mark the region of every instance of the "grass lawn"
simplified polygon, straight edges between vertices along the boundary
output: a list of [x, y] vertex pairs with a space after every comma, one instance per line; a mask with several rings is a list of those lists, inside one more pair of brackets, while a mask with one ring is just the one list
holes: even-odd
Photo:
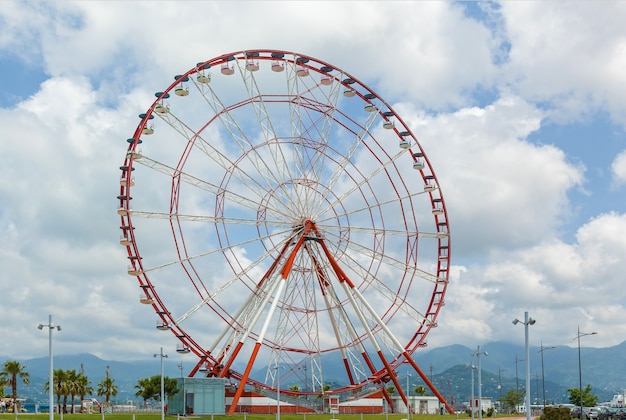
[[[281, 420], [329, 420], [333, 419], [340, 420], [406, 420], [407, 416], [400, 414], [378, 415], [366, 414], [362, 415], [356, 414], [337, 414], [333, 416], [329, 414], [307, 414], [306, 417], [301, 414], [281, 414]], [[62, 418], [66, 420], [160, 420], [160, 414], [126, 413], [113, 413], [111, 414], [65, 414]], [[236, 414], [234, 415], [225, 415], [205, 416], [200, 418], [207, 420], [211, 419], [218, 420], [276, 420], [276, 414], [256, 415], [248, 415]], [[0, 414], [0, 420], [23, 420], [49, 420], [49, 414], [20, 414], [16, 416], [12, 413]], [[446, 420], [467, 419], [471, 417], [466, 414], [461, 414], [457, 415], [413, 415], [412, 418], [422, 420]], [[166, 420], [177, 420], [177, 416], [166, 416]], [[53, 420], [61, 420], [61, 416], [55, 415]], [[483, 417], [483, 420], [489, 420], [489, 417]], [[193, 419], [198, 417], [189, 417]]]

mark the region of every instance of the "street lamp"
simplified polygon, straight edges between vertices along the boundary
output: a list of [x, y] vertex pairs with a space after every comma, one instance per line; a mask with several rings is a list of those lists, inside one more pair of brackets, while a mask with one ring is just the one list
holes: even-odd
[[53, 397], [54, 393], [53, 386], [54, 381], [53, 374], [53, 361], [52, 338], [52, 331], [57, 328], [57, 331], [61, 331], [61, 326], [57, 325], [55, 326], [52, 322], [52, 315], [49, 315], [49, 319], [48, 324], [39, 324], [37, 328], [41, 330], [45, 327], [49, 328], [49, 416], [50, 420], [54, 420], [54, 406]]
[[471, 415], [471, 419], [474, 420], [475, 417], [474, 412], [475, 414], [474, 405], [474, 369], [476, 369], [476, 367], [473, 363], [473, 362], [466, 365], [466, 368], [470, 368], [471, 370], [471, 390], [470, 401]]
[[515, 362], [516, 370], [516, 392], [519, 391], [519, 382], [518, 367], [518, 363], [522, 361], [526, 361], [523, 359], [518, 359], [516, 354]]
[[277, 389], [276, 393], [277, 397], [277, 420], [280, 420], [281, 413], [280, 412], [280, 371], [279, 369], [283, 368], [284, 370], [284, 367], [276, 365], [274, 368], [276, 372]]
[[583, 400], [582, 381], [582, 374], [581, 355], [580, 338], [584, 336], [593, 335], [597, 334], [597, 332], [585, 333], [581, 333], [578, 325], [577, 332], [577, 336], [573, 339], [577, 339], [578, 349], [578, 358], [579, 376], [580, 410], [580, 416], [581, 420], [583, 419], [583, 408], [584, 404]]
[[161, 420], [164, 420], [165, 415], [164, 404], [164, 378], [163, 359], [168, 357], [167, 355], [163, 353], [163, 349], [161, 346], [159, 354], [154, 354], [153, 358], [154, 357], [160, 357], [160, 388], [161, 410]]
[[553, 349], [557, 347], [555, 346], [544, 347], [541, 342], [540, 348], [539, 352], [541, 353], [541, 360], [542, 376], [542, 380], [543, 402], [543, 408], [545, 412], [546, 402], [545, 382], [544, 367], [544, 358], [543, 354], [544, 350]]
[[480, 346], [478, 346], [476, 353], [472, 353], [472, 355], [477, 357], [478, 383], [478, 411], [479, 419], [482, 420], [482, 392], [481, 387], [482, 389], [481, 376], [481, 363], [480, 358], [481, 354], [488, 356], [487, 352], [480, 352]]
[[526, 366], [526, 390], [525, 399], [526, 419], [531, 420], [530, 388], [530, 367], [529, 344], [529, 326], [534, 325], [536, 321], [528, 316], [528, 312], [525, 313], [524, 323], [516, 318], [511, 322], [515, 325], [519, 323], [523, 323], [525, 330], [525, 344]]
[[407, 385], [407, 392], [406, 396], [407, 400], [407, 412], [408, 420], [411, 420], [411, 413], [410, 394], [410, 390], [409, 379], [411, 376], [410, 372], [407, 372], [407, 379], [406, 377]]
[[502, 369], [503, 368], [498, 367], [498, 381], [499, 399], [500, 403], [502, 399], [502, 389], [501, 374], [503, 371], [507, 371], [510, 369], [506, 368]]

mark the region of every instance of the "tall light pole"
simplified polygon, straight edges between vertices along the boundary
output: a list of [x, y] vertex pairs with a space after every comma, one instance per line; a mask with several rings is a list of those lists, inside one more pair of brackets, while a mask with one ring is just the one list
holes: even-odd
[[545, 412], [546, 402], [545, 382], [544, 365], [544, 358], [543, 353], [545, 350], [552, 349], [556, 348], [556, 346], [552, 346], [546, 347], [543, 346], [542, 341], [541, 343], [539, 352], [541, 353], [541, 361], [542, 377], [542, 381], [543, 403], [543, 409]]
[[305, 393], [307, 392], [308, 388], [307, 368], [307, 364], [305, 360], [304, 366], [302, 367], [304, 374], [304, 384], [303, 388]]
[[534, 325], [536, 321], [528, 316], [527, 310], [525, 313], [524, 322], [520, 321], [516, 318], [511, 322], [515, 325], [521, 322], [525, 328], [525, 344], [526, 366], [526, 380], [525, 401], [526, 419], [531, 420], [531, 414], [530, 391], [530, 367], [529, 344], [529, 326]]
[[473, 364], [473, 360], [472, 362], [466, 365], [466, 367], [471, 369], [471, 390], [470, 401], [471, 415], [471, 419], [474, 420], [475, 416], [474, 403], [474, 370], [477, 367]]
[[518, 359], [516, 354], [515, 362], [516, 370], [516, 392], [519, 391], [519, 382], [518, 367], [518, 363], [522, 361], [524, 361], [524, 359]]
[[409, 379], [411, 376], [410, 372], [407, 371], [407, 379], [406, 377], [407, 385], [407, 391], [406, 395], [407, 399], [407, 412], [408, 420], [411, 420], [411, 413], [410, 394], [410, 388]]
[[276, 372], [277, 389], [276, 393], [277, 399], [277, 420], [280, 420], [281, 413], [280, 412], [280, 368], [285, 368], [277, 365], [274, 368]]
[[574, 338], [577, 339], [578, 349], [578, 356], [579, 378], [580, 414], [580, 419], [583, 420], [583, 409], [584, 403], [583, 399], [582, 376], [581, 353], [580, 338], [584, 336], [593, 335], [597, 334], [597, 332], [585, 333], [581, 333], [578, 325], [577, 330], [577, 336]]
[[499, 401], [501, 401], [502, 388], [501, 377], [501, 372], [510, 370], [507, 368], [501, 369], [503, 368], [498, 367], [498, 383], [499, 397]]
[[61, 331], [61, 326], [57, 325], [55, 326], [52, 322], [52, 315], [49, 315], [49, 319], [48, 324], [39, 324], [37, 328], [41, 330], [46, 326], [49, 330], [49, 394], [49, 416], [50, 420], [54, 420], [54, 405], [53, 398], [54, 392], [53, 363], [52, 336], [52, 331], [57, 328], [57, 331]]
[[482, 353], [480, 350], [480, 346], [477, 346], [477, 351], [471, 355], [477, 357], [478, 383], [478, 415], [480, 420], [482, 420], [482, 392], [481, 387], [482, 389], [481, 376], [481, 354], [487, 356], [488, 356], [488, 353], [483, 351]]
[[163, 353], [163, 349], [161, 346], [159, 354], [154, 354], [153, 358], [154, 357], [160, 357], [160, 388], [161, 410], [161, 420], [164, 420], [165, 415], [164, 404], [164, 376], [163, 359], [168, 357], [167, 355]]

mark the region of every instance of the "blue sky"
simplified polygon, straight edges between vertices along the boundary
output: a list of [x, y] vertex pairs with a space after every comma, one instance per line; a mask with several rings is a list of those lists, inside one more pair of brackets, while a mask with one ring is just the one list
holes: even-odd
[[0, 354], [11, 357], [43, 356], [47, 351], [47, 341], [35, 327], [51, 313], [64, 328], [57, 353], [89, 352], [113, 359], [150, 357], [159, 346], [175, 346], [175, 339], [154, 332], [155, 315], [137, 304], [137, 283], [125, 273], [127, 261], [118, 243], [119, 219], [115, 212], [119, 167], [139, 118], [154, 100], [153, 94], [172, 83], [172, 78], [203, 60], [247, 48], [285, 49], [313, 56], [352, 73], [390, 102], [419, 138], [439, 178], [449, 214], [453, 250], [451, 280], [437, 327], [428, 334], [429, 347], [458, 343], [473, 346], [492, 341], [523, 342], [523, 331], [510, 323], [528, 310], [537, 321], [531, 333], [534, 344], [572, 345], [577, 329], [599, 332], [584, 344], [596, 347], [614, 346], [626, 339], [626, 291], [622, 277], [626, 269], [626, 33], [626, 2], [614, 1], [531, 2], [334, 1], [331, 8], [320, 7], [325, 2], [159, 2], [159, 8], [148, 2], [52, 2], [0, 2], [0, 70], [0, 123], [4, 129], [0, 143], [0, 287], [5, 303], [0, 308]]
[[43, 69], [39, 67], [37, 63], [29, 63], [12, 54], [8, 54], [0, 58], [0, 66], [3, 70], [4, 76], [1, 83], [0, 88], [4, 93], [0, 100], [3, 108], [9, 108], [14, 106], [37, 92], [39, 86], [47, 77]]

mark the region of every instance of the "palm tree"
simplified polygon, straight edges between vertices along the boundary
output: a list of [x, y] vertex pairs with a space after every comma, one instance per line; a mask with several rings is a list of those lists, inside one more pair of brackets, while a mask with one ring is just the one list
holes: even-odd
[[414, 391], [415, 395], [422, 396], [424, 396], [427, 392], [427, 391], [426, 387], [422, 385], [419, 385], [415, 387], [413, 391]]
[[144, 404], [144, 409], [147, 405], [147, 401], [152, 397], [155, 392], [152, 388], [152, 384], [149, 378], [143, 378], [138, 381], [137, 385], [133, 387], [139, 390], [135, 394], [136, 397], [142, 397]]
[[16, 408], [17, 406], [17, 400], [18, 396], [17, 391], [17, 386], [18, 378], [22, 380], [25, 385], [29, 385], [29, 373], [25, 371], [26, 366], [22, 365], [17, 361], [6, 361], [3, 366], [3, 368], [0, 372], [0, 383], [6, 383], [11, 386], [12, 398]]
[[82, 373], [76, 378], [76, 391], [80, 398], [81, 404], [85, 397], [88, 393], [89, 395], [93, 393], [93, 388], [90, 381], [87, 379], [89, 378]]
[[4, 390], [5, 386], [7, 386], [9, 385], [9, 381], [4, 379], [5, 378], [0, 377], [0, 398], [4, 398], [5, 397]]
[[76, 381], [78, 376], [75, 370], [70, 370], [66, 371], [66, 379], [65, 390], [66, 392], [64, 398], [64, 411], [67, 411], [66, 407], [67, 397], [70, 396], [70, 402], [72, 406], [71, 413], [74, 414], [74, 398], [77, 393]]
[[105, 378], [98, 383], [97, 396], [105, 396], [105, 400], [108, 406], [111, 396], [116, 396], [118, 392], [118, 389], [116, 385], [114, 385], [114, 380], [107, 375]]
[[[293, 385], [289, 387], [289, 390], [293, 391], [298, 392], [300, 391], [300, 387], [297, 385]], [[297, 413], [300, 400], [301, 395], [297, 395], [296, 404], [296, 413]]]
[[61, 413], [61, 398], [64, 394], [64, 388], [67, 375], [65, 370], [61, 369], [55, 369], [53, 372], [53, 390], [57, 398], [57, 413]]

